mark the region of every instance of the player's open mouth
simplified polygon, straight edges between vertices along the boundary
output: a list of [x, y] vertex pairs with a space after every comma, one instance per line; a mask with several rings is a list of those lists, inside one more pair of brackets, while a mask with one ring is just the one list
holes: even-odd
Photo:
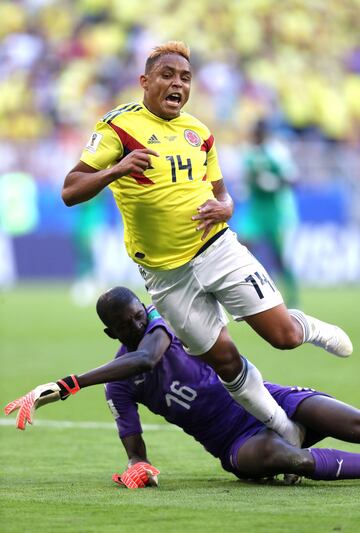
[[172, 106], [178, 106], [181, 102], [181, 94], [179, 93], [173, 92], [175, 93], [171, 93], [165, 98], [166, 102]]

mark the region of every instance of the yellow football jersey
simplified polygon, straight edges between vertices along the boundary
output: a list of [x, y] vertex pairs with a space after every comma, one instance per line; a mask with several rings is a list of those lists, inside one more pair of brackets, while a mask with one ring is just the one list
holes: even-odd
[[[202, 231], [195, 231], [199, 221], [192, 221], [191, 217], [197, 213], [197, 208], [209, 199], [214, 198], [211, 182], [223, 179], [218, 163], [214, 139], [207, 127], [198, 120], [187, 113], [183, 113], [178, 117], [171, 120], [164, 120], [151, 113], [143, 104], [132, 103], [120, 106], [106, 114], [97, 124], [95, 130], [81, 156], [81, 160], [97, 170], [109, 168], [136, 148], [150, 148], [158, 153], [159, 157], [151, 156], [151, 167], [141, 175], [135, 174], [121, 177], [109, 185], [123, 218], [125, 234], [125, 243], [128, 254], [136, 262], [146, 267], [163, 270], [176, 268], [191, 260], [204, 243], [201, 239]], [[227, 223], [220, 223], [211, 230], [206, 240], [225, 227]]]

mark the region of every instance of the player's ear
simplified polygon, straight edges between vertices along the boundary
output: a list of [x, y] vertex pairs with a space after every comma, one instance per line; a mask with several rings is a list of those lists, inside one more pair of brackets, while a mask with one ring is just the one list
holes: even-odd
[[113, 339], [117, 339], [117, 337], [112, 331], [110, 328], [105, 328], [104, 331], [105, 334], [109, 337]]
[[145, 90], [147, 90], [148, 86], [148, 76], [144, 74], [140, 76], [140, 83], [141, 87]]

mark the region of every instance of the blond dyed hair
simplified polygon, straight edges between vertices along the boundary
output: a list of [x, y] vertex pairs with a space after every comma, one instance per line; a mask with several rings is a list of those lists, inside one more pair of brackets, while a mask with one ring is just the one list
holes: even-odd
[[172, 54], [179, 55], [183, 57], [190, 62], [190, 49], [184, 42], [180, 41], [169, 41], [161, 45], [155, 47], [148, 57], [146, 61], [145, 68], [145, 73], [149, 72], [158, 59], [165, 55]]

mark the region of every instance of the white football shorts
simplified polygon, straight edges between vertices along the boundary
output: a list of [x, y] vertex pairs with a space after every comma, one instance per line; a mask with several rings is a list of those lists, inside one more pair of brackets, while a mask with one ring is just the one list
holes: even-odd
[[145, 281], [146, 287], [158, 311], [169, 324], [177, 336], [183, 343], [188, 352], [194, 355], [200, 355], [206, 352], [214, 345], [222, 329], [228, 321], [222, 306], [238, 321], [244, 318], [272, 308], [284, 302], [283, 298], [264, 268], [245, 246], [240, 244], [235, 233], [229, 229], [200, 254], [189, 262], [179, 268], [168, 270], [156, 270], [139, 267], [140, 272]]

